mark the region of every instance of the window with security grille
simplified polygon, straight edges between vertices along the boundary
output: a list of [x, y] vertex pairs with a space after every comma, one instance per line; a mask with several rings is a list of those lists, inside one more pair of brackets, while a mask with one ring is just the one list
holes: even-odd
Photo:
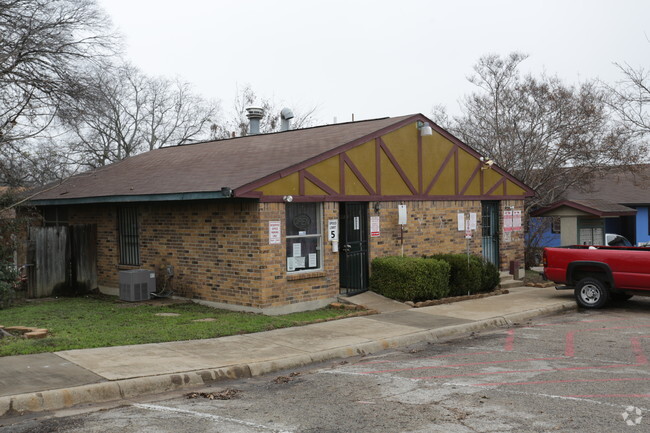
[[137, 208], [128, 208], [122, 208], [118, 210], [118, 229], [119, 237], [120, 259], [120, 264], [127, 265], [140, 265], [139, 252], [138, 221]]

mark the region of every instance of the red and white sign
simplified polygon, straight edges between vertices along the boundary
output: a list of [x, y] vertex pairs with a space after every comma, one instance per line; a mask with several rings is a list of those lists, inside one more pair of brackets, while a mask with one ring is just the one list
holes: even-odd
[[509, 232], [513, 231], [513, 211], [511, 210], [507, 210], [503, 212], [503, 231], [505, 232]]
[[378, 216], [371, 216], [370, 219], [370, 236], [373, 237], [379, 237], [380, 235], [380, 217]]
[[280, 244], [281, 242], [281, 221], [269, 221], [269, 244]]
[[514, 211], [513, 212], [513, 231], [521, 231], [522, 227], [522, 211], [520, 210], [516, 210]]

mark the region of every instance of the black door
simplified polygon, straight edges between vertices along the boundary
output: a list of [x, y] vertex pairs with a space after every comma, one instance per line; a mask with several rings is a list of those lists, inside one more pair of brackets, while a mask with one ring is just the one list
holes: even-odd
[[484, 260], [491, 262], [499, 268], [499, 202], [493, 201], [482, 202], [482, 248]]
[[340, 270], [340, 287], [341, 293], [348, 295], [366, 291], [368, 286], [368, 242], [367, 238], [368, 234], [367, 219], [367, 203], [349, 203], [345, 202], [340, 204], [340, 234], [339, 238]]

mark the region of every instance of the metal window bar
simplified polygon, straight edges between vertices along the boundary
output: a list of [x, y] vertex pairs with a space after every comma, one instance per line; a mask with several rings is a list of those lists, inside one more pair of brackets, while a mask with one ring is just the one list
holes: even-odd
[[119, 213], [119, 232], [120, 254], [120, 263], [127, 265], [140, 265], [138, 242], [139, 244], [138, 233], [137, 208], [122, 208]]

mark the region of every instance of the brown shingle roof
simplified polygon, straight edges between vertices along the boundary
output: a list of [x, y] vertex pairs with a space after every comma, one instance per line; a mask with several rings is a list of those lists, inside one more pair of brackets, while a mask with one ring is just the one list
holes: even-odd
[[596, 199], [601, 199], [620, 204], [633, 205], [650, 204], [650, 165], [638, 165], [632, 170], [625, 168], [610, 171], [603, 178], [595, 179], [589, 186], [587, 190], [583, 191], [573, 188], [568, 190], [565, 194], [565, 198], [569, 200]]
[[635, 209], [605, 200], [599, 199], [586, 199], [582, 200], [566, 200], [557, 202], [549, 206], [537, 210], [531, 213], [531, 216], [544, 216], [549, 212], [564, 206], [570, 207], [600, 217], [613, 216], [636, 215], [636, 210]]
[[32, 198], [32, 202], [43, 204], [52, 200], [66, 200], [85, 199], [91, 202], [93, 198], [114, 197], [137, 199], [147, 195], [182, 194], [217, 192], [223, 187], [235, 189], [328, 152], [382, 130], [392, 128], [420, 117], [419, 115], [397, 117], [346, 123], [267, 134], [263, 134], [210, 142], [164, 148], [137, 155], [113, 164], [74, 176], [59, 185], [47, 188]]

